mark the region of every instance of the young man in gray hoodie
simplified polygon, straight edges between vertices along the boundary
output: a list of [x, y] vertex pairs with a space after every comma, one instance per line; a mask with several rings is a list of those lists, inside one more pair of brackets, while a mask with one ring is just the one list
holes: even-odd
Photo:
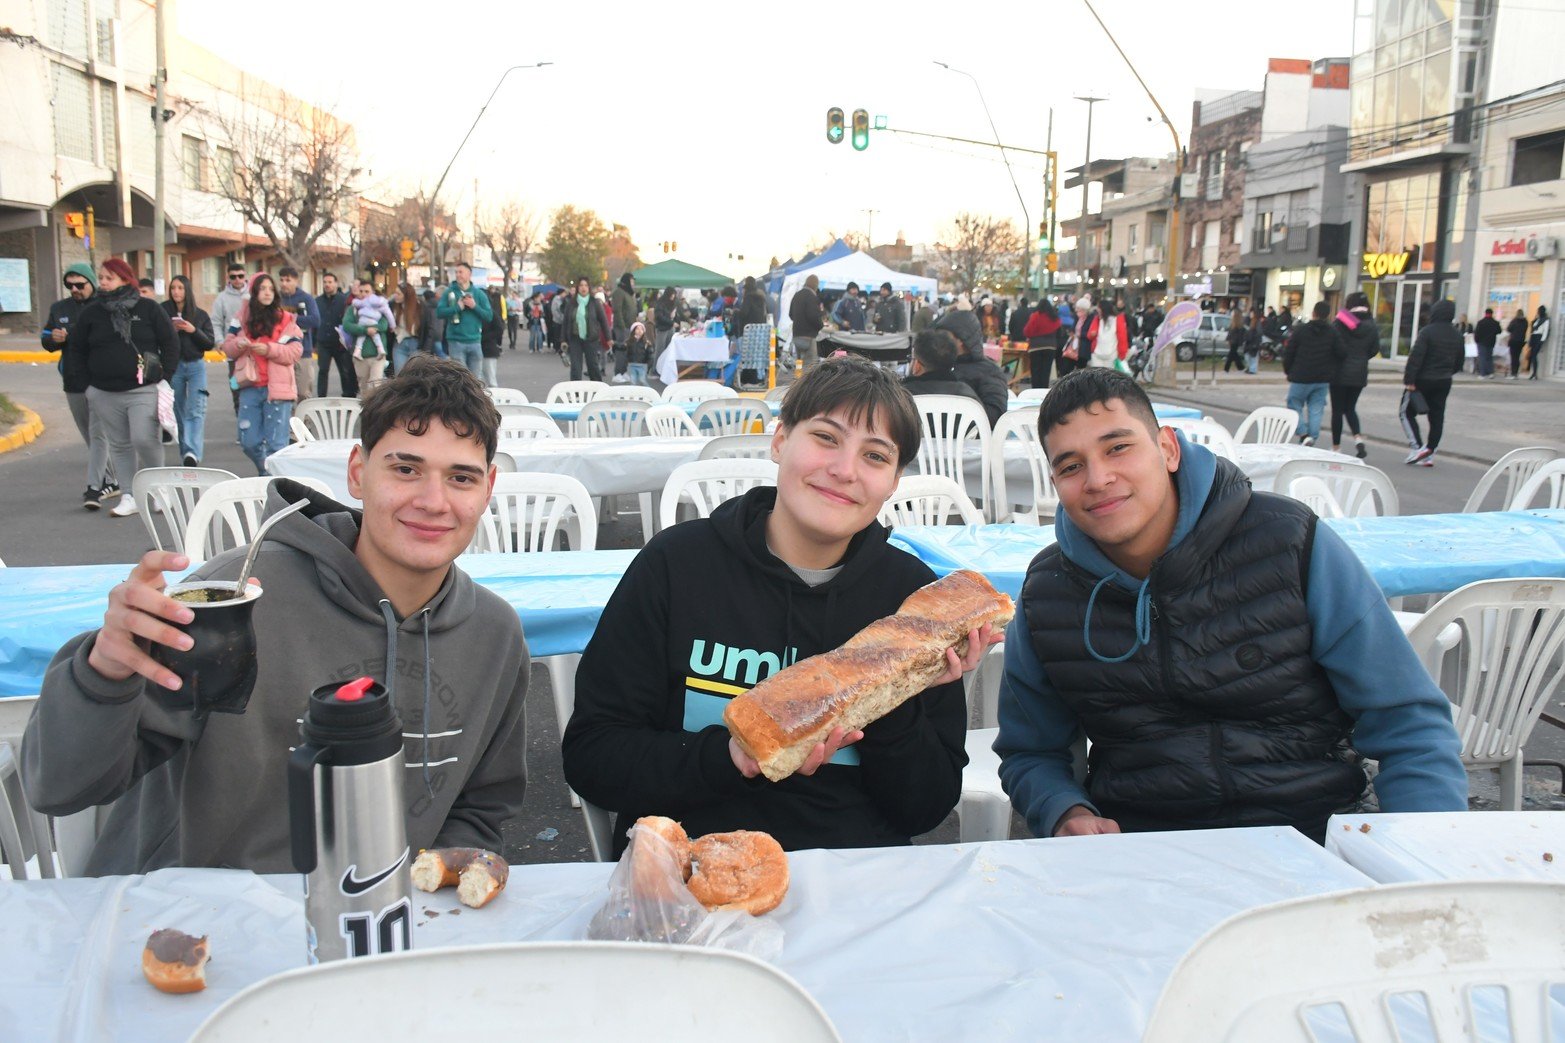
[[[219, 345], [227, 335], [230, 325], [235, 322], [247, 298], [249, 276], [245, 266], [240, 263], [230, 263], [226, 270], [227, 281], [224, 287], [213, 299], [210, 311], [214, 335]], [[238, 389], [230, 382], [230, 391], [236, 415], [238, 408]], [[234, 371], [234, 362], [230, 359], [226, 367], [231, 378]]]
[[[199, 719], [161, 697], [180, 680], [146, 653], [147, 642], [188, 648], [190, 638], [169, 624], [190, 621], [190, 608], [165, 596], [163, 572], [187, 567], [184, 555], [150, 551], [110, 596], [103, 628], [68, 641], [50, 665], [22, 747], [23, 774], [30, 801], [45, 814], [62, 815], [113, 803], [87, 865], [87, 875], [127, 874], [174, 866], [245, 868], [257, 872], [290, 872], [285, 766], [311, 689], [370, 675], [389, 690], [404, 731], [407, 838], [413, 849], [442, 846], [502, 847], [501, 827], [521, 806], [525, 783], [524, 699], [531, 663], [516, 612], [452, 564], [470, 541], [492, 490], [499, 415], [480, 384], [455, 362], [420, 355], [365, 397], [361, 442], [348, 459], [348, 487], [365, 505], [360, 513], [285, 479], [272, 484], [267, 517], [302, 499], [310, 504], [271, 529], [253, 572], [265, 592], [255, 605], [258, 677], [244, 713]], [[204, 562], [192, 578], [233, 580], [246, 547]]]

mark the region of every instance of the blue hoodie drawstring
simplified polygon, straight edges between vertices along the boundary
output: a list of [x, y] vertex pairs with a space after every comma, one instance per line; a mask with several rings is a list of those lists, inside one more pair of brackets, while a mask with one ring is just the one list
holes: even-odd
[[[434, 794], [429, 772], [429, 737], [428, 724], [430, 717], [431, 685], [430, 628], [430, 611], [427, 607], [420, 614], [423, 620], [424, 654], [423, 753], [422, 773], [427, 792], [432, 798]], [[389, 600], [383, 598], [378, 602], [386, 627], [386, 656], [385, 683], [388, 701], [394, 705], [395, 689], [397, 638], [398, 626], [394, 610]]]
[[1150, 601], [1147, 593], [1151, 577], [1147, 577], [1137, 590], [1136, 605], [1134, 619], [1135, 639], [1131, 647], [1121, 655], [1111, 658], [1103, 656], [1094, 649], [1090, 637], [1090, 623], [1095, 601], [1101, 589], [1119, 573], [1112, 572], [1103, 577], [1094, 587], [1090, 595], [1083, 626], [1083, 639], [1088, 653], [1098, 662], [1109, 664], [1124, 662], [1151, 639], [1151, 624]]

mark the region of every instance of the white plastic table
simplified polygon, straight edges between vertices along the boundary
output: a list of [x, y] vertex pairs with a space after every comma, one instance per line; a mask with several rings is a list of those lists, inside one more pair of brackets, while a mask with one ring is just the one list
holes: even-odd
[[1425, 881], [1518, 879], [1565, 883], [1565, 816], [1558, 812], [1484, 812], [1410, 814], [1340, 815], [1332, 817], [1327, 828], [1326, 849], [1381, 884]]
[[1317, 460], [1342, 464], [1359, 464], [1356, 457], [1320, 448], [1291, 443], [1286, 444], [1268, 443], [1243, 443], [1236, 447], [1236, 462], [1250, 479], [1253, 490], [1275, 492], [1273, 485], [1277, 472], [1283, 463], [1298, 460]]
[[[1370, 885], [1369, 879], [1290, 829], [1274, 828], [795, 853], [790, 856], [792, 888], [774, 916], [787, 935], [779, 964], [821, 1003], [845, 1040], [1138, 1041], [1156, 997], [1178, 958], [1204, 932], [1234, 912], [1295, 897]], [[229, 871], [173, 870], [142, 877], [32, 882], [0, 886], [0, 921], [6, 924], [8, 944], [0, 948], [0, 1021], [10, 1038], [62, 1043], [182, 1039], [235, 990], [305, 960], [300, 878], [264, 877]], [[451, 891], [414, 895], [416, 946], [423, 948], [505, 941], [579, 940], [604, 896], [610, 864], [514, 866], [506, 893], [482, 911], [460, 907]], [[150, 931], [163, 926], [210, 936], [214, 954], [206, 993], [169, 997], [151, 990], [139, 974], [139, 952]]]

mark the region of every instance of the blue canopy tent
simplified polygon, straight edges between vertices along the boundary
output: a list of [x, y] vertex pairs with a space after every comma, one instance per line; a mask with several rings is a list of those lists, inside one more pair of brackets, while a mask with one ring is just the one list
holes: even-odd
[[807, 269], [855, 253], [854, 249], [839, 238], [829, 247], [817, 254], [810, 255], [795, 264], [784, 267], [779, 275], [773, 277], [767, 284], [766, 288], [769, 294], [776, 296], [781, 292], [785, 279], [790, 275]]

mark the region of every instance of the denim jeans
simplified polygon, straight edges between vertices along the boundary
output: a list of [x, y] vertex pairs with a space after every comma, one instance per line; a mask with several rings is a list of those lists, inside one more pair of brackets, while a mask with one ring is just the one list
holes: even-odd
[[1322, 415], [1329, 391], [1329, 382], [1307, 383], [1290, 382], [1286, 404], [1300, 413], [1300, 420], [1295, 435], [1306, 435], [1312, 439], [1319, 439]]
[[447, 346], [450, 352], [450, 357], [464, 364], [470, 373], [482, 380], [482, 362], [483, 358], [481, 344], [476, 342], [449, 342]]
[[1246, 373], [1253, 375], [1258, 374], [1259, 352], [1245, 352], [1245, 359], [1246, 364], [1245, 369]]
[[418, 341], [414, 338], [410, 337], [399, 340], [393, 349], [393, 363], [395, 372], [400, 374], [409, 360], [418, 352]]
[[649, 385], [647, 378], [648, 364], [644, 363], [629, 363], [627, 368], [631, 384], [645, 387]]
[[294, 402], [290, 401], [269, 401], [267, 397], [268, 389], [264, 387], [245, 387], [239, 390], [238, 426], [241, 446], [245, 454], [256, 466], [260, 475], [267, 475], [266, 461], [269, 456], [285, 447], [288, 443]]
[[204, 421], [208, 401], [206, 362], [202, 359], [180, 362], [170, 381], [174, 396], [174, 408], [178, 426], [180, 456], [194, 455], [198, 464], [203, 456], [204, 438]]
[[529, 350], [532, 352], [539, 352], [543, 349], [545, 340], [543, 328], [540, 323], [534, 323], [529, 326]]
[[481, 379], [486, 387], [499, 387], [499, 358], [483, 357], [481, 361]]

